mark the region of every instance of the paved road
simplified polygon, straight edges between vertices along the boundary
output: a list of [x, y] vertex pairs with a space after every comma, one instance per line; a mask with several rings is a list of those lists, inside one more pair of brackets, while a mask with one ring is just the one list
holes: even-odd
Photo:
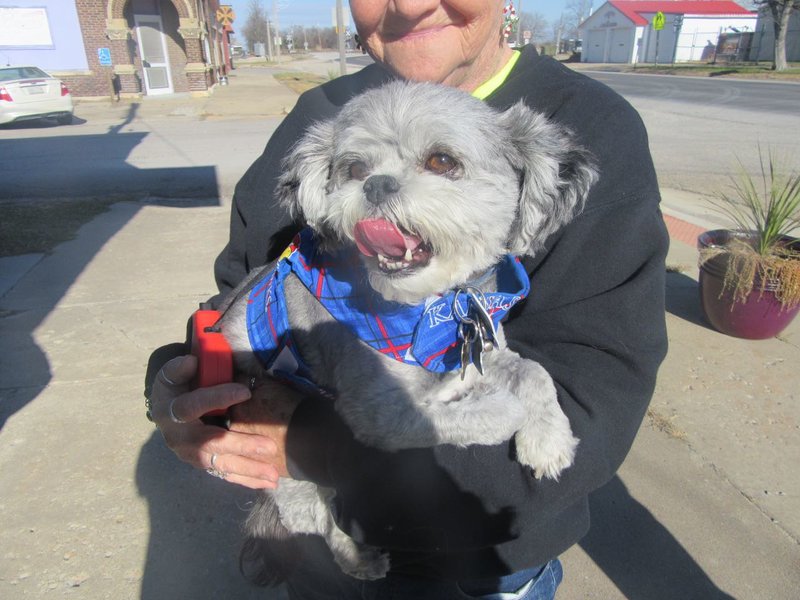
[[604, 83], [628, 99], [651, 98], [705, 106], [733, 108], [750, 111], [797, 117], [800, 100], [800, 84], [792, 83], [730, 79], [648, 75], [644, 74], [604, 72], [586, 70], [585, 73], [595, 79]]
[[710, 198], [730, 189], [731, 175], [737, 173], [739, 161], [753, 177], [760, 175], [759, 150], [765, 155], [771, 152], [795, 168], [799, 168], [800, 145], [797, 134], [800, 129], [800, 85], [757, 81], [737, 81], [619, 73], [585, 72], [590, 76], [606, 83], [624, 96], [639, 112], [647, 127], [650, 137], [650, 147], [662, 187], [693, 192]]

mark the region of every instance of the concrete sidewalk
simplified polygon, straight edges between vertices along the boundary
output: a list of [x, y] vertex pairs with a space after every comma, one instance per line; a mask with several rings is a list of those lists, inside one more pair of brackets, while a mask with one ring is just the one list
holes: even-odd
[[[271, 75], [284, 72], [305, 72], [328, 78], [337, 76], [340, 71], [338, 53], [326, 52], [311, 55], [307, 58], [285, 58], [279, 63], [267, 63], [243, 60], [236, 63], [237, 67], [228, 76], [228, 85], [222, 86], [218, 85], [207, 95], [195, 96], [185, 93], [162, 96], [146, 96], [138, 99], [124, 98], [119, 101], [112, 101], [108, 99], [77, 99], [75, 114], [77, 118], [113, 118], [121, 120], [133, 115], [137, 118], [189, 117], [204, 118], [247, 118], [288, 114], [299, 96], [287, 87], [277, 82]], [[348, 64], [348, 74], [357, 71], [360, 67]]]
[[[0, 299], [0, 536], [4, 543], [0, 569], [0, 597], [8, 598], [173, 599], [285, 598], [281, 590], [266, 592], [247, 586], [237, 571], [239, 528], [251, 495], [179, 463], [144, 416], [142, 377], [151, 349], [182, 338], [186, 316], [214, 291], [212, 261], [227, 239], [228, 207], [189, 203], [169, 206], [122, 202], [84, 227], [76, 240], [60, 245], [53, 254], [26, 262]], [[800, 588], [800, 375], [800, 321], [779, 338], [755, 342], [725, 337], [704, 323], [697, 298], [695, 235], [718, 224], [692, 194], [663, 190], [665, 215], [673, 239], [666, 293], [671, 350], [662, 368], [649, 416], [620, 474], [593, 498], [593, 529], [584, 541], [563, 556], [566, 574], [558, 599], [796, 599]], [[243, 67], [230, 85], [203, 99], [184, 97], [142, 102], [136, 118], [155, 116], [236, 118], [248, 109], [275, 115], [291, 107], [296, 97], [269, 77], [249, 77]], [[130, 109], [93, 103], [77, 107], [111, 120], [128, 118]], [[325, 56], [316, 65], [327, 68]]]

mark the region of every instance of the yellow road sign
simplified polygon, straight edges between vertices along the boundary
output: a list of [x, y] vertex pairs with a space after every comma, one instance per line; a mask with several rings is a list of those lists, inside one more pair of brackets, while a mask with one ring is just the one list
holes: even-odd
[[660, 11], [655, 14], [652, 23], [653, 29], [657, 31], [663, 29], [666, 20], [664, 13]]
[[235, 19], [235, 14], [231, 6], [227, 5], [221, 5], [216, 12], [216, 18], [219, 23], [223, 25], [230, 25]]

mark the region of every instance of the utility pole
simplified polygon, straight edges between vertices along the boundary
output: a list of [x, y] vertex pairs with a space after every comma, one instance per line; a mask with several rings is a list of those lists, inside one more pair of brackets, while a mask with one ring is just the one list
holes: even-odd
[[265, 8], [264, 15], [265, 13], [267, 40], [266, 39], [267, 47], [267, 57], [269, 62], [273, 62], [273, 50], [272, 46], [271, 25], [268, 13]]
[[338, 44], [340, 60], [340, 75], [347, 75], [347, 70], [345, 52], [345, 42], [344, 19], [342, 0], [336, 0], [336, 15], [338, 39]]
[[269, 62], [273, 62], [274, 58], [273, 53], [272, 43], [271, 24], [270, 20], [267, 17], [267, 57]]
[[281, 55], [281, 37], [279, 23], [279, 9], [277, 0], [273, 0], [272, 6], [273, 8], [273, 18], [275, 25], [275, 33], [276, 55], [276, 61], [279, 62]]
[[556, 55], [560, 54], [562, 50], [561, 49], [561, 39], [563, 34], [564, 22], [564, 17], [563, 12], [560, 17], [558, 26], [556, 32]]

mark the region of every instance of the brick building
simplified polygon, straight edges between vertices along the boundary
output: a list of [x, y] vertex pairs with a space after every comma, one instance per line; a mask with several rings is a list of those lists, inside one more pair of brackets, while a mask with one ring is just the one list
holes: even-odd
[[0, 0], [0, 52], [12, 64], [36, 64], [64, 80], [76, 97], [120, 95], [127, 96], [169, 94], [185, 92], [206, 94], [230, 69], [229, 46], [230, 25], [217, 22], [218, 0]]

